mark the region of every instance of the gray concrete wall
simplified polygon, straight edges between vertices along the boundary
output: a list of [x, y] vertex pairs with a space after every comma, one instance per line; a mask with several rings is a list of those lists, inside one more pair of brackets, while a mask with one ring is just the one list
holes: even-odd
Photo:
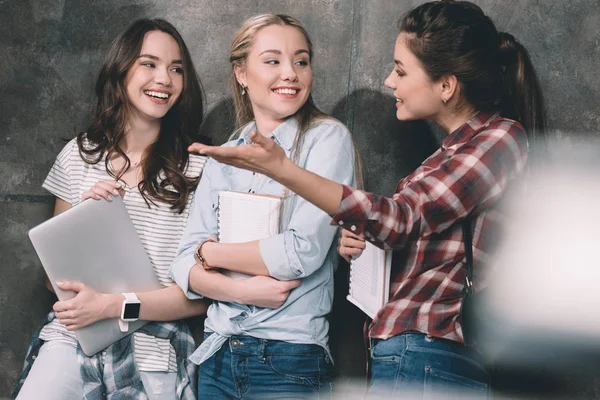
[[[399, 123], [394, 116], [394, 101], [382, 81], [391, 70], [397, 19], [406, 11], [423, 1], [304, 0], [220, 0], [143, 1], [135, 0], [2, 0], [0, 4], [0, 187], [0, 266], [3, 278], [0, 282], [0, 396], [8, 396], [20, 370], [28, 341], [39, 319], [51, 306], [52, 298], [43, 285], [41, 267], [26, 236], [27, 230], [51, 215], [52, 199], [41, 188], [41, 184], [64, 140], [85, 127], [95, 76], [111, 39], [134, 19], [142, 17], [162, 17], [174, 23], [187, 41], [205, 88], [208, 108], [204, 132], [221, 143], [230, 130], [231, 105], [228, 84], [228, 50], [234, 31], [246, 17], [263, 12], [286, 13], [299, 18], [311, 33], [315, 48], [313, 93], [317, 104], [353, 129], [365, 162], [369, 189], [390, 194], [398, 179], [407, 173], [432, 151], [436, 138], [423, 123]], [[513, 33], [529, 50], [540, 75], [547, 99], [551, 124], [564, 140], [598, 135], [600, 88], [600, 79], [596, 71], [600, 60], [600, 3], [596, 0], [546, 1], [520, 0], [478, 0], [478, 4], [495, 20], [500, 29]], [[362, 315], [344, 300], [345, 269], [341, 268], [334, 312], [332, 316], [332, 347], [337, 358], [337, 371], [341, 381], [363, 376], [364, 360], [361, 338]], [[575, 378], [562, 385], [587, 398], [598, 391], [593, 380], [579, 382]]]

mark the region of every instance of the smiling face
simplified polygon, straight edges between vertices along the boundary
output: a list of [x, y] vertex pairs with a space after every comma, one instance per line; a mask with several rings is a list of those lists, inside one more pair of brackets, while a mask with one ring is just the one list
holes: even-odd
[[396, 97], [397, 119], [402, 120], [429, 119], [435, 120], [442, 109], [442, 82], [433, 82], [429, 77], [417, 58], [408, 47], [406, 42], [407, 34], [403, 32], [398, 35], [395, 46], [394, 57], [394, 69], [385, 80], [385, 86], [393, 90], [393, 95]]
[[309, 53], [309, 47], [303, 34], [297, 29], [291, 26], [270, 25], [257, 32], [254, 38], [251, 49], [244, 65], [234, 67], [234, 72], [239, 83], [244, 86], [252, 104], [252, 109], [258, 126], [268, 126], [269, 131], [286, 118], [296, 113], [304, 104], [309, 96], [312, 83], [312, 72]]
[[149, 32], [145, 35], [139, 56], [128, 71], [125, 80], [125, 84], [130, 114], [129, 119], [137, 118], [148, 121], [153, 121], [162, 118], [177, 101], [183, 89], [183, 73], [180, 50], [178, 45], [174, 38], [168, 34], [161, 31], [156, 30]]

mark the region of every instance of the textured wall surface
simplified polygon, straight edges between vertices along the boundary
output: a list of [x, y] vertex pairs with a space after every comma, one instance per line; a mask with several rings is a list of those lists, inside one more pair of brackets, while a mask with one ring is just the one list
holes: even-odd
[[[204, 85], [208, 107], [203, 132], [221, 143], [231, 130], [231, 104], [228, 83], [228, 50], [234, 31], [246, 17], [263, 12], [286, 13], [299, 18], [311, 34], [315, 49], [313, 94], [318, 105], [348, 125], [354, 133], [366, 167], [368, 189], [390, 195], [398, 178], [406, 174], [434, 149], [437, 139], [426, 124], [418, 122], [402, 123], [395, 120], [394, 100], [382, 82], [392, 69], [397, 20], [404, 12], [423, 1], [302, 0], [181, 1], [135, 0], [0, 0], [0, 230], [0, 266], [3, 278], [0, 285], [0, 397], [8, 396], [20, 370], [29, 338], [39, 320], [52, 304], [52, 297], [44, 288], [41, 268], [26, 235], [27, 230], [51, 215], [53, 199], [42, 190], [41, 184], [54, 158], [67, 139], [85, 127], [95, 76], [112, 38], [138, 17], [163, 17], [179, 28], [189, 47]], [[551, 126], [565, 140], [598, 135], [600, 90], [600, 78], [596, 72], [600, 59], [600, 4], [597, 0], [545, 1], [521, 0], [475, 1], [495, 20], [499, 28], [514, 34], [528, 49], [537, 68], [546, 94]], [[341, 381], [363, 376], [364, 352], [361, 339], [362, 314], [345, 300], [346, 269], [340, 267], [332, 325], [331, 345], [337, 360], [337, 371]], [[597, 389], [594, 381], [572, 378], [561, 386], [584, 397], [595, 396]]]

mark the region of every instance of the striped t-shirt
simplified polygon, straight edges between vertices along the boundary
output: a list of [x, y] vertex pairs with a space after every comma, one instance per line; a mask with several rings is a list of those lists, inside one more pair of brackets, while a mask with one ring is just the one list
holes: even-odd
[[[173, 260], [188, 217], [192, 194], [190, 194], [184, 211], [179, 214], [176, 210], [172, 210], [169, 204], [156, 200], [148, 206], [137, 187], [130, 187], [122, 182], [125, 192], [123, 200], [160, 283], [164, 288], [175, 284], [167, 275], [170, 265]], [[59, 198], [74, 206], [81, 202], [83, 192], [87, 191], [99, 181], [114, 179], [107, 173], [104, 160], [96, 164], [88, 164], [83, 161], [78, 150], [77, 142], [74, 138], [61, 151], [42, 186]], [[168, 339], [157, 338], [135, 331], [135, 360], [140, 371], [177, 371], [176, 354]], [[75, 335], [70, 332], [56, 318], [42, 329], [39, 338], [46, 341], [58, 340], [77, 346]], [[190, 155], [186, 176], [195, 177], [200, 176], [207, 157]]]

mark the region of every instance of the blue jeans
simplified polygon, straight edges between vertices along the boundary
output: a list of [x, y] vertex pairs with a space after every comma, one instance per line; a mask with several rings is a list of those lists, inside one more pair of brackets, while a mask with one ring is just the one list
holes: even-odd
[[322, 398], [330, 399], [332, 391], [331, 380], [332, 363], [324, 349], [318, 345], [306, 344], [296, 344], [280, 341], [253, 338], [249, 336], [232, 336], [217, 353], [200, 365], [199, 373], [198, 394], [199, 399], [306, 399]]
[[437, 399], [446, 398], [450, 399], [467, 398], [486, 399], [489, 395], [489, 375], [474, 351], [457, 342], [440, 339], [420, 333], [404, 333], [385, 340], [371, 339], [372, 375], [371, 385], [368, 391], [368, 399], [397, 397], [402, 398]]

